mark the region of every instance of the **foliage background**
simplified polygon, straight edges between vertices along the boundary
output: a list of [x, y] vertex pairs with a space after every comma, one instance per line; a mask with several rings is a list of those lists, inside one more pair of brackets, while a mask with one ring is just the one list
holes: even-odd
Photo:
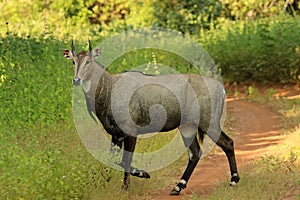
[[0, 3], [1, 15], [1, 33], [4, 38], [10, 32], [21, 38], [31, 37], [42, 39], [50, 37], [66, 42], [74, 39], [82, 43], [89, 38], [95, 41], [102, 40], [121, 31], [142, 27], [162, 27], [178, 31], [191, 37], [202, 44], [222, 70], [223, 76], [231, 82], [252, 80], [267, 82], [299, 82], [299, 6], [298, 1], [261, 0], [257, 1], [249, 0], [244, 1], [230, 0], [190, 0], [145, 0], [126, 1], [118, 0], [111, 1], [97, 0], [44, 1], [34, 0], [25, 0], [9, 1], [5, 0]]
[[[0, 0], [0, 100], [1, 104], [0, 115], [0, 199], [18, 198], [23, 199], [44, 199], [53, 198], [57, 199], [76, 198], [84, 199], [89, 198], [93, 191], [105, 190], [108, 183], [119, 185], [120, 173], [105, 167], [91, 157], [81, 144], [73, 125], [71, 109], [72, 105], [72, 89], [71, 82], [73, 70], [70, 63], [66, 61], [62, 55], [61, 50], [70, 46], [70, 42], [74, 38], [78, 49], [86, 49], [87, 38], [96, 43], [122, 31], [142, 27], [151, 27], [156, 26], [176, 30], [200, 43], [208, 52], [217, 64], [225, 81], [229, 83], [258, 81], [264, 84], [285, 83], [299, 83], [300, 75], [300, 38], [299, 1], [269, 0], [247, 0], [243, 1], [233, 0], [136, 0], [132, 1], [78, 0], [63, 1], [59, 0]], [[127, 69], [128, 65], [139, 63], [141, 58], [131, 56], [130, 63], [119, 60], [121, 69]], [[163, 57], [157, 54], [158, 61], [168, 63], [171, 58]], [[190, 72], [189, 66], [173, 66], [185, 72]], [[120, 72], [116, 69], [112, 68], [112, 73]]]

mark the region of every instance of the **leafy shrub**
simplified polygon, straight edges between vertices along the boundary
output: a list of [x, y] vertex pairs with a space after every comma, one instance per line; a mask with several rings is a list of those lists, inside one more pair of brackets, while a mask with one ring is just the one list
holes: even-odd
[[206, 33], [206, 35], [202, 35], [200, 40], [215, 61], [220, 67], [225, 78], [231, 82], [256, 81], [260, 81], [264, 83], [288, 83], [299, 82], [300, 74], [300, 57], [299, 44], [300, 40], [298, 36], [300, 32], [300, 26], [298, 22], [299, 18], [294, 18], [287, 16], [282, 16], [271, 19], [269, 18], [253, 21], [240, 21], [224, 23], [219, 30], [215, 30], [213, 33]]
[[[27, 32], [41, 34], [47, 32], [52, 32], [56, 37], [60, 37], [72, 31], [72, 35], [83, 37], [85, 36], [92, 37], [93, 33], [110, 34], [135, 27], [156, 26], [172, 29], [191, 34], [198, 34], [201, 28], [209, 29], [223, 23], [224, 20], [236, 20], [253, 19], [276, 16], [287, 11], [292, 14], [299, 12], [299, 1], [249, 0], [242, 1], [236, 0], [164, 0], [160, 1], [146, 0], [127, 1], [117, 0], [112, 1], [98, 0], [80, 0], [58, 1], [46, 1], [33, 0], [20, 3], [17, 1], [6, 1], [0, 2], [0, 8], [2, 11], [2, 15], [0, 23], [4, 26], [4, 22], [9, 22], [16, 32]], [[31, 15], [26, 14], [31, 12]]]
[[64, 120], [70, 117], [71, 109], [71, 76], [72, 68], [65, 63], [61, 51], [63, 48], [63, 44], [53, 38], [32, 38], [24, 38], [9, 34], [7, 37], [0, 37], [1, 50], [0, 65], [1, 78], [2, 77], [0, 98], [3, 106], [5, 105], [1, 111], [1, 123], [5, 121], [9, 127], [20, 125], [27, 126], [30, 124], [34, 124], [38, 121], [45, 124], [52, 122], [56, 122], [60, 120]]
[[284, 7], [291, 6], [292, 2], [278, 1], [259, 0], [255, 1], [247, 0], [243, 1], [233, 0], [222, 0], [222, 1], [224, 8], [225, 16], [234, 20], [248, 19], [252, 19], [260, 17], [261, 18], [267, 17], [271, 17], [282, 13], [282, 11], [285, 11]]

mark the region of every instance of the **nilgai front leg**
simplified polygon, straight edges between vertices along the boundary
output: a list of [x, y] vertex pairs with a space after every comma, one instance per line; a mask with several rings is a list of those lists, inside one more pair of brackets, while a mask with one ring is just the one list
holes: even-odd
[[136, 142], [137, 138], [133, 136], [129, 135], [126, 135], [124, 139], [124, 150], [123, 154], [122, 163], [124, 170], [124, 181], [123, 188], [127, 191], [130, 185], [130, 181], [131, 165], [133, 155], [134, 149], [135, 151]]

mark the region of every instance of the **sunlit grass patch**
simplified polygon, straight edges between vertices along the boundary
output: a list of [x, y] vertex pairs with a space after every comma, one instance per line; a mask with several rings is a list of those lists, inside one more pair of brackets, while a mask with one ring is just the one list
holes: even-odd
[[242, 200], [273, 199], [282, 199], [286, 195], [286, 191], [299, 184], [300, 182], [300, 178], [298, 175], [300, 171], [299, 166], [295, 166], [295, 162], [290, 161], [280, 157], [270, 155], [262, 158], [241, 171], [241, 180], [238, 187], [229, 187], [227, 182], [220, 185], [207, 199], [214, 200], [220, 200], [218, 199], [229, 200], [235, 199], [237, 198]]
[[45, 127], [39, 130], [39, 126], [24, 130], [16, 130], [15, 136], [9, 135], [1, 138], [0, 153], [0, 170], [1, 174], [0, 179], [0, 199], [47, 199], [55, 197], [55, 199], [74, 199], [81, 198], [86, 199], [94, 188], [101, 187], [105, 187], [115, 173], [109, 168], [104, 166], [92, 157], [83, 146], [71, 122], [67, 122], [63, 124], [58, 123], [56, 127]]

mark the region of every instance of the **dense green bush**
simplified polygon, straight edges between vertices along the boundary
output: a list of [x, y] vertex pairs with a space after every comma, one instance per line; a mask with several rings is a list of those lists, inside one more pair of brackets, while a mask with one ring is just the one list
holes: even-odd
[[239, 21], [224, 23], [220, 29], [209, 33], [205, 33], [200, 39], [201, 42], [213, 58], [217, 64], [221, 67], [223, 76], [228, 81], [232, 82], [255, 81], [261, 81], [265, 83], [292, 83], [299, 82], [300, 78], [300, 40], [299, 36], [300, 32], [300, 28], [299, 17], [282, 16], [262, 19], [259, 20]]
[[52, 122], [66, 119], [70, 117], [71, 107], [71, 83], [72, 67], [67, 65], [62, 55], [61, 51], [65, 45], [51, 37], [46, 39], [42, 37], [38, 38], [24, 38], [9, 34], [5, 37], [0, 37], [1, 53], [0, 61], [1, 83], [1, 90], [0, 97], [2, 105], [6, 105], [1, 110], [1, 125], [4, 120], [6, 124], [10, 126], [34, 124], [38, 121], [45, 124]]
[[[42, 34], [43, 38], [52, 37], [69, 40], [73, 38], [82, 42], [88, 38], [94, 40], [101, 40], [123, 30], [148, 26], [158, 26], [177, 30], [192, 36], [195, 40], [199, 40], [220, 67], [225, 78], [232, 82], [237, 81], [254, 80], [270, 82], [299, 82], [299, 58], [298, 37], [299, 29], [298, 16], [292, 17], [281, 14], [288, 9], [296, 13], [299, 6], [296, 1], [268, 1], [264, 0], [256, 1], [249, 0], [245, 1], [228, 0], [192, 1], [172, 1], [168, 0], [160, 1], [133, 1], [129, 2], [119, 1], [89, 0], [73, 0], [65, 2], [59, 1], [50, 1], [38, 2], [34, 0], [18, 4], [12, 1], [0, 3], [0, 7], [3, 11], [1, 21], [2, 25], [1, 31], [3, 37], [8, 30], [23, 38], [27, 36], [38, 37]], [[31, 39], [27, 38], [21, 48], [25, 48], [25, 52], [32, 53], [25, 45], [30, 43]], [[34, 13], [28, 17], [27, 12], [14, 12], [17, 10], [26, 10]], [[18, 66], [28, 68], [29, 63]], [[2, 74], [1, 81], [5, 78]], [[9, 57], [8, 53], [4, 56]], [[8, 22], [7, 26], [3, 25]]]
[[[0, 23], [4, 26], [5, 22], [9, 22], [15, 31], [19, 31], [35, 33], [39, 34], [47, 32], [53, 32], [57, 37], [61, 37], [66, 34], [71, 34], [77, 36], [85, 36], [92, 37], [93, 33], [98, 32], [98, 34], [107, 35], [115, 31], [120, 31], [137, 27], [156, 26], [177, 30], [185, 33], [198, 34], [201, 28], [210, 29], [218, 24], [222, 24], [224, 20], [236, 20], [253, 19], [276, 16], [287, 11], [292, 14], [298, 14], [299, 10], [299, 5], [298, 1], [250, 0], [241, 1], [237, 0], [164, 0], [160, 1], [146, 0], [125, 1], [119, 0], [110, 1], [102, 0], [79, 0], [59, 1], [41, 0], [20, 1], [4, 1], [0, 2], [0, 8], [2, 11], [0, 19]], [[42, 26], [37, 26], [37, 24], [42, 24]]]

